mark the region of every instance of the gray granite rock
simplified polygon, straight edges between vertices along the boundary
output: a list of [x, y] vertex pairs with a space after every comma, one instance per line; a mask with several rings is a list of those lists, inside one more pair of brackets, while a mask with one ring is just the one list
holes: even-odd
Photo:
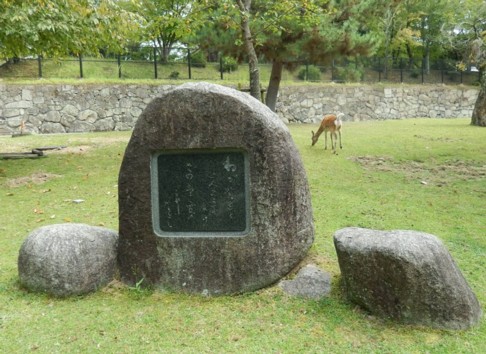
[[116, 251], [118, 236], [116, 232], [105, 228], [91, 226], [83, 224], [69, 224], [46, 225], [33, 231], [25, 240], [20, 248], [18, 260], [18, 267], [20, 282], [23, 286], [32, 291], [43, 292], [60, 297], [84, 294], [94, 291], [112, 281], [116, 270]]
[[358, 228], [346, 228], [335, 232], [334, 239], [345, 291], [349, 300], [361, 306], [376, 315], [396, 320], [403, 323], [428, 326], [436, 328], [453, 329], [466, 329], [478, 323], [480, 319], [482, 311], [477, 299], [449, 253], [440, 240], [433, 235], [414, 231], [380, 231]]
[[[144, 278], [144, 284], [179, 291], [211, 295], [230, 294], [252, 291], [274, 283], [293, 269], [305, 256], [314, 239], [314, 229], [309, 189], [303, 164], [287, 128], [276, 115], [260, 102], [247, 94], [217, 85], [201, 83], [180, 86], [150, 103], [138, 120], [125, 153], [119, 176], [119, 212], [120, 238], [118, 258], [122, 279], [131, 285]], [[203, 164], [190, 162], [187, 156], [205, 153], [209, 163]], [[234, 183], [236, 175], [247, 180], [236, 188]], [[221, 162], [217, 164], [218, 154], [222, 154]]]
[[279, 283], [284, 292], [292, 296], [300, 297], [308, 299], [319, 300], [328, 296], [331, 290], [331, 277], [328, 273], [321, 270], [314, 265], [307, 265], [298, 272], [294, 280], [284, 280]]

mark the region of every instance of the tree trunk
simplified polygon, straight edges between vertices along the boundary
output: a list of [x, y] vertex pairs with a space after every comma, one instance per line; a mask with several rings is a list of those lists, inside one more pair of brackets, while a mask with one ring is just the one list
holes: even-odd
[[281, 82], [283, 68], [283, 64], [280, 60], [275, 60], [272, 64], [272, 69], [266, 96], [266, 104], [271, 110], [275, 112], [280, 82]]
[[157, 50], [158, 54], [158, 55], [160, 62], [164, 63], [165, 61], [164, 53], [163, 46], [164, 48], [163, 41], [158, 37], [155, 41], [154, 39], [155, 46]]
[[168, 63], [169, 61], [169, 56], [171, 49], [164, 41], [164, 44], [162, 50], [162, 58], [161, 58], [164, 63]]
[[425, 50], [425, 52], [423, 58], [423, 64], [422, 62], [423, 68], [423, 70], [427, 76], [428, 75], [430, 74], [430, 47], [428, 43], [427, 44]]
[[408, 64], [407, 69], [413, 69], [413, 52], [411, 46], [407, 42], [406, 47], [408, 59]]
[[257, 56], [254, 48], [253, 41], [250, 29], [250, 16], [251, 0], [237, 0], [237, 3], [240, 9], [241, 13], [241, 28], [244, 42], [249, 63], [250, 89], [250, 94], [257, 99], [260, 100], [260, 79]]
[[480, 77], [480, 91], [474, 107], [471, 121], [471, 125], [486, 127], [486, 67], [479, 69], [481, 70]]

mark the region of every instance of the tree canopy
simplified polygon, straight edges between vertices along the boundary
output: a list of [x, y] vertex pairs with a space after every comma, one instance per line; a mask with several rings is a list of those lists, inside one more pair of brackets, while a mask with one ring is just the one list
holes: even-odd
[[[481, 90], [486, 97], [486, 61], [485, 56], [486, 2], [482, 0], [285, 0], [278, 1], [256, 0], [0, 0], [0, 58], [14, 58], [39, 55], [57, 57], [82, 54], [97, 55], [101, 52], [121, 53], [130, 45], [152, 43], [158, 48], [162, 59], [166, 62], [172, 49], [177, 43], [204, 50], [208, 55], [216, 53], [250, 62], [250, 79], [253, 95], [258, 96], [258, 62], [263, 61], [272, 64], [272, 73], [267, 89], [267, 105], [274, 111], [283, 68], [292, 69], [303, 63], [323, 64], [337, 58], [361, 58], [377, 53], [393, 60], [407, 58], [410, 67], [424, 63], [427, 71], [431, 59], [444, 58], [463, 71], [477, 66], [481, 73]], [[479, 110], [475, 109], [475, 116], [485, 116]]]
[[[227, 55], [242, 57], [248, 45], [240, 30], [244, 19], [248, 19], [252, 45], [257, 55], [272, 64], [272, 72], [267, 91], [267, 105], [274, 111], [283, 68], [294, 69], [296, 64], [307, 61], [325, 63], [337, 56], [371, 55], [379, 41], [377, 34], [365, 19], [376, 14], [376, 0], [354, 1], [298, 0], [269, 1], [253, 0], [249, 14], [244, 12], [231, 0], [215, 1], [212, 6], [213, 10], [209, 15], [210, 22], [213, 26], [212, 30], [201, 32], [196, 41], [210, 47], [216, 47]], [[211, 35], [215, 33], [222, 33], [223, 35]]]
[[117, 5], [115, 1], [107, 0], [33, 0], [29, 1], [17, 0], [0, 0], [0, 57], [16, 57], [32, 55], [59, 56], [84, 53], [98, 53], [100, 47], [115, 51], [121, 50], [130, 39], [134, 28], [136, 15], [122, 10]]
[[171, 51], [174, 45], [178, 43], [185, 43], [190, 35], [202, 25], [202, 18], [201, 7], [198, 6], [197, 1], [189, 0], [142, 0], [138, 1], [126, 0], [121, 0], [120, 5], [125, 9], [140, 16], [142, 20], [139, 30], [140, 36], [140, 40], [151, 43], [158, 48], [162, 61], [167, 62]]
[[[457, 48], [458, 38], [471, 37], [464, 34], [482, 27], [480, 8], [484, 7], [484, 0], [284, 0], [278, 1], [252, 0], [249, 22], [252, 35], [251, 40], [259, 57], [263, 60], [271, 62], [282, 62], [289, 67], [292, 60], [297, 61], [307, 60], [319, 64], [327, 61], [334, 56], [352, 56], [378, 53], [382, 55], [411, 57], [431, 55], [435, 58], [447, 56]], [[32, 0], [0, 0], [0, 56], [5, 57], [34, 55], [41, 54], [55, 56], [79, 53], [95, 53], [101, 48], [120, 51], [129, 44], [151, 42], [162, 48], [166, 59], [173, 45], [180, 43], [221, 52], [239, 59], [247, 58], [241, 31], [242, 13], [238, 7], [239, 0]]]

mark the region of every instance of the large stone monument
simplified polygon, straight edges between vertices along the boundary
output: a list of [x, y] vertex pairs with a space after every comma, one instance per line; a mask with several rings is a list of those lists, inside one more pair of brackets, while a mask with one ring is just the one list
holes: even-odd
[[119, 246], [118, 259], [122, 280], [132, 284], [142, 281], [142, 285], [171, 290], [210, 295], [229, 294], [251, 291], [274, 283], [289, 272], [302, 260], [313, 241], [314, 231], [310, 198], [306, 175], [299, 155], [287, 128], [273, 112], [249, 95], [217, 85], [199, 83], [183, 85], [152, 101], [140, 116], [126, 150], [119, 176]]

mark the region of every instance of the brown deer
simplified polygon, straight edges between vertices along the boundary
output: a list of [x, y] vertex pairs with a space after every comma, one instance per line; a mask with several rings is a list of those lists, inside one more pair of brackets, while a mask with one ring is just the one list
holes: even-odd
[[330, 131], [332, 149], [334, 154], [337, 154], [336, 150], [337, 140], [337, 132], [339, 135], [339, 145], [342, 150], [341, 137], [341, 128], [343, 123], [341, 119], [345, 115], [342, 113], [338, 113], [337, 115], [333, 114], [329, 114], [324, 116], [319, 128], [317, 132], [312, 131], [312, 147], [316, 144], [323, 131], [325, 134], [325, 149], [327, 149], [327, 132]]

